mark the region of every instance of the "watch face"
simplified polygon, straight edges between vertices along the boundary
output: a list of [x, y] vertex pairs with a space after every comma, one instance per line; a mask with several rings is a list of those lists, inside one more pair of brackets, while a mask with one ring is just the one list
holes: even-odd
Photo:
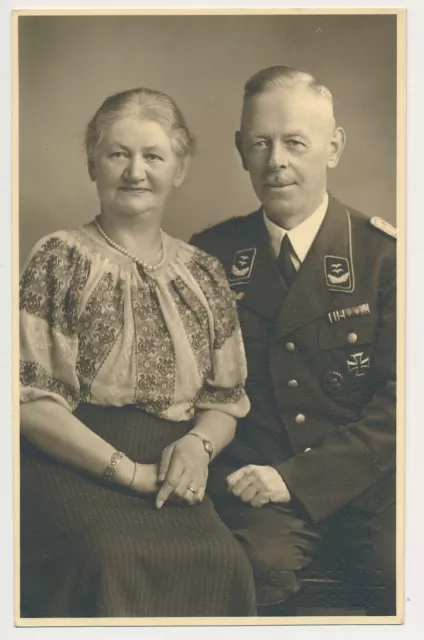
[[211, 443], [209, 441], [205, 440], [203, 441], [205, 450], [209, 455], [209, 457], [211, 457], [213, 452], [213, 447]]

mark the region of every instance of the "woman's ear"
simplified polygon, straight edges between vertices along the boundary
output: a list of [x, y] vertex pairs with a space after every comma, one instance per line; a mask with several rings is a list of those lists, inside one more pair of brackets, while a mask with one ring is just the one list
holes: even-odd
[[247, 168], [244, 154], [242, 140], [242, 136], [241, 131], [237, 131], [235, 134], [235, 144], [241, 159], [243, 168], [247, 171]]
[[174, 179], [174, 187], [177, 188], [181, 186], [185, 178], [190, 164], [191, 158], [189, 155], [179, 160], [176, 172]]
[[89, 159], [87, 164], [89, 176], [91, 181], [95, 182], [97, 179], [97, 175], [96, 171], [95, 162], [93, 159]]
[[327, 162], [327, 167], [332, 168], [336, 167], [340, 159], [341, 155], [346, 143], [346, 133], [342, 127], [336, 127], [333, 134], [332, 139], [330, 143], [330, 151], [329, 158]]

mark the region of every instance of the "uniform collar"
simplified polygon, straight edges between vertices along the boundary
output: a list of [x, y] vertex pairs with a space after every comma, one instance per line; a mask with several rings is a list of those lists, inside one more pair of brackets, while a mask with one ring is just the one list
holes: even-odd
[[[288, 291], [279, 271], [270, 244], [269, 236], [261, 209], [247, 217], [245, 231], [239, 238], [239, 252], [248, 248], [256, 252], [248, 279], [239, 282], [233, 281], [231, 285], [236, 293], [242, 291], [241, 306], [252, 308], [257, 314], [270, 320], [277, 319], [276, 326], [277, 334], [286, 335], [296, 328], [339, 306], [336, 297], [352, 294], [355, 290], [354, 249], [352, 239], [350, 214], [347, 208], [330, 195], [327, 213], [291, 287]], [[340, 283], [332, 283], [332, 267], [337, 267], [336, 275], [349, 273], [348, 279], [339, 278]]]
[[283, 301], [278, 314], [277, 328], [279, 335], [284, 336], [340, 305], [336, 301], [342, 296], [350, 295], [355, 292], [354, 246], [352, 238], [352, 228], [350, 212], [334, 198], [330, 198], [327, 214], [293, 283]]
[[283, 238], [287, 234], [293, 247], [295, 262], [297, 257], [299, 263], [303, 262], [321, 226], [327, 211], [328, 207], [329, 198], [327, 193], [325, 193], [324, 199], [314, 212], [306, 219], [296, 227], [288, 231], [272, 222], [268, 217], [264, 211], [263, 216], [264, 222], [271, 241], [271, 245], [276, 258], [278, 256]]

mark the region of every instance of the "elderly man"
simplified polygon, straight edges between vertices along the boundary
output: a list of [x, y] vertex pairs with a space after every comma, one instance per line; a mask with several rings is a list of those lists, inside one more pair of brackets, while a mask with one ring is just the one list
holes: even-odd
[[[395, 615], [395, 583], [396, 347], [396, 254], [395, 229], [379, 217], [369, 218], [341, 203], [327, 192], [327, 170], [337, 166], [345, 143], [345, 131], [335, 124], [331, 92], [307, 73], [278, 65], [258, 72], [246, 83], [240, 130], [236, 135], [237, 148], [262, 207], [246, 217], [233, 218], [193, 236], [192, 243], [221, 259], [237, 301], [248, 361], [248, 391], [252, 406], [249, 416], [239, 422], [236, 437], [211, 473], [211, 486], [219, 513], [243, 545], [255, 569], [258, 602], [271, 615], [282, 609], [271, 606], [285, 601], [300, 589], [302, 572], [326, 544], [332, 546], [341, 564], [357, 583], [364, 580], [379, 587], [372, 614]], [[225, 471], [225, 491], [219, 494], [219, 478]]]

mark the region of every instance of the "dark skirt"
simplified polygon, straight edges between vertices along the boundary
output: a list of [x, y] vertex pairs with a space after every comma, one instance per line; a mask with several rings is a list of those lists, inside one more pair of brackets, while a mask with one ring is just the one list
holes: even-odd
[[[209, 498], [192, 507], [167, 504], [160, 510], [155, 509], [154, 497], [141, 497], [116, 487], [110, 488], [64, 465], [56, 463], [24, 440], [21, 445], [21, 617], [60, 617], [235, 616], [255, 615], [255, 598], [251, 566], [242, 548], [218, 517]], [[79, 405], [75, 416], [119, 450], [140, 463], [157, 462], [163, 449], [184, 434], [191, 426], [187, 423], [175, 423], [155, 417], [132, 407], [104, 408], [91, 405]]]

